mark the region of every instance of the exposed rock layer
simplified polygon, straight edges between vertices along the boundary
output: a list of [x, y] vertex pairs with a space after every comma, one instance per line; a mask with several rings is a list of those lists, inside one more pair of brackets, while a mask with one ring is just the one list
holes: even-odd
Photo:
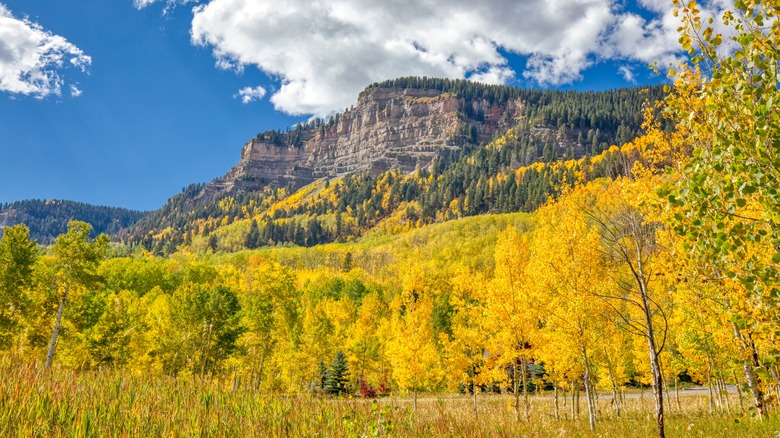
[[302, 134], [302, 146], [279, 145], [256, 137], [244, 145], [239, 163], [224, 176], [207, 185], [199, 196], [200, 201], [210, 201], [231, 193], [255, 190], [270, 184], [300, 187], [320, 178], [362, 171], [377, 174], [393, 168], [408, 173], [430, 165], [436, 156], [446, 150], [459, 149], [467, 140], [462, 133], [467, 132], [472, 140], [488, 140], [498, 131], [506, 130], [518, 122], [521, 116], [521, 103], [515, 100], [502, 105], [492, 104], [485, 100], [466, 101], [452, 94], [428, 89], [404, 89], [368, 88], [360, 94], [356, 106], [340, 115], [337, 123], [306, 129]]

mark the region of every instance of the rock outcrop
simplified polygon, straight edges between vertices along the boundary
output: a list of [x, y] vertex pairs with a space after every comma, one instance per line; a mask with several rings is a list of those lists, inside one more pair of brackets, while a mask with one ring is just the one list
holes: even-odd
[[323, 177], [332, 177], [360, 171], [376, 174], [392, 169], [407, 173], [429, 166], [438, 155], [460, 149], [465, 144], [489, 140], [497, 131], [504, 131], [519, 122], [522, 112], [522, 103], [513, 99], [499, 106], [484, 99], [465, 100], [451, 93], [428, 89], [368, 88], [359, 95], [357, 105], [341, 114], [331, 122], [309, 127], [300, 132], [301, 139], [296, 146], [285, 140], [286, 134], [282, 134], [282, 140], [271, 141], [260, 135], [244, 145], [239, 163], [224, 176], [205, 186], [199, 197], [201, 201], [209, 202], [231, 193], [256, 190], [268, 185], [291, 185], [297, 188]]

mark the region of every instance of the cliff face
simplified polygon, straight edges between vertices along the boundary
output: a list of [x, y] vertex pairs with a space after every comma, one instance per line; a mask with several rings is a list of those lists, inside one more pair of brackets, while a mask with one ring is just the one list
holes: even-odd
[[429, 166], [436, 156], [447, 150], [458, 150], [464, 143], [490, 139], [497, 131], [506, 130], [520, 121], [522, 107], [520, 101], [511, 101], [502, 105], [492, 104], [486, 100], [467, 101], [452, 94], [428, 89], [407, 89], [369, 88], [362, 92], [355, 107], [341, 114], [337, 123], [308, 128], [301, 133], [302, 142], [297, 146], [255, 138], [244, 144], [239, 163], [225, 175], [204, 187], [199, 200], [212, 201], [224, 195], [237, 192], [256, 190], [269, 184], [303, 186], [317, 179], [362, 171], [377, 174], [394, 168], [407, 173]]

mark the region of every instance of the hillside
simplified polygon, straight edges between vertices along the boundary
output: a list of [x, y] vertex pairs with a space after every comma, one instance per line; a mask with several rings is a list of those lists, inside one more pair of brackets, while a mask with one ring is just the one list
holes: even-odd
[[[661, 87], [613, 90], [605, 92], [540, 91], [441, 79], [403, 78], [371, 85], [361, 93], [356, 106], [325, 120], [316, 119], [287, 131], [268, 131], [259, 134], [244, 145], [239, 163], [224, 176], [208, 184], [192, 185], [131, 227], [128, 241], [159, 253], [169, 253], [218, 228], [246, 219], [255, 219], [261, 236], [246, 243], [250, 247], [288, 242], [306, 246], [335, 241], [353, 239], [394, 214], [402, 207], [411, 221], [425, 223], [490, 212], [532, 211], [554, 193], [550, 189], [567, 176], [564, 171], [529, 167], [533, 163], [566, 160], [598, 155], [613, 145], [622, 145], [640, 134], [643, 102], [659, 100], [663, 94]], [[525, 178], [506, 178], [510, 171], [529, 166]], [[619, 174], [621, 169], [602, 168], [598, 176]], [[503, 185], [499, 191], [490, 180], [499, 179]], [[314, 202], [311, 193], [321, 194]]]
[[[591, 92], [528, 90], [456, 80], [407, 77], [369, 85], [358, 97], [356, 105], [326, 120], [315, 119], [284, 131], [262, 131], [244, 145], [237, 165], [209, 184], [191, 184], [156, 211], [146, 213], [65, 201], [22, 201], [0, 207], [0, 225], [28, 224], [35, 239], [47, 244], [66, 229], [67, 221], [77, 219], [93, 224], [95, 232], [105, 232], [115, 239], [162, 254], [170, 254], [183, 245], [232, 251], [287, 243], [303, 246], [354, 240], [379, 225], [405, 229], [456, 218], [491, 213], [531, 212], [557, 193], [564, 181], [573, 182], [576, 174], [586, 179], [625, 174], [624, 158], [608, 150], [611, 145], [623, 145], [641, 133], [642, 107], [646, 101], [656, 101], [664, 95], [660, 87]], [[554, 164], [578, 159], [576, 166]], [[602, 155], [596, 164], [589, 160]]]
[[98, 206], [78, 202], [59, 200], [26, 200], [5, 204], [0, 204], [0, 236], [3, 227], [23, 223], [30, 228], [31, 237], [42, 244], [51, 244], [56, 237], [67, 230], [67, 223], [72, 220], [80, 220], [92, 224], [94, 234], [105, 233], [119, 238], [122, 231], [144, 217], [148, 213], [114, 207]]

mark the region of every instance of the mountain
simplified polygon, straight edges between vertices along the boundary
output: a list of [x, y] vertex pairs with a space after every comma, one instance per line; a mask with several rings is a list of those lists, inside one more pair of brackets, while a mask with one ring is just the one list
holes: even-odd
[[[164, 207], [142, 218], [127, 231], [128, 240], [159, 252], [172, 252], [175, 248], [238, 221], [256, 220], [260, 236], [256, 244], [276, 244], [285, 242], [308, 245], [357, 237], [403, 208], [410, 218], [427, 223], [454, 217], [492, 212], [531, 211], [556, 192], [552, 188], [567, 178], [568, 169], [548, 167], [523, 171], [523, 177], [506, 177], [509, 173], [538, 162], [550, 162], [599, 155], [613, 145], [622, 145], [640, 134], [643, 102], [659, 100], [663, 95], [661, 87], [626, 89], [597, 92], [530, 90], [455, 80], [409, 77], [373, 84], [358, 95], [357, 105], [326, 120], [316, 119], [286, 131], [265, 131], [243, 145], [238, 164], [224, 175], [208, 184], [194, 184], [169, 200]], [[601, 162], [592, 174], [621, 172], [619, 163]], [[244, 239], [232, 235], [230, 245], [211, 242], [211, 247], [233, 248]], [[504, 188], [499, 191], [491, 181], [502, 173]], [[240, 226], [245, 234], [250, 226], [247, 221]]]
[[[524, 89], [459, 80], [408, 77], [372, 84], [360, 93], [354, 106], [325, 120], [317, 118], [283, 131], [262, 131], [243, 145], [237, 165], [209, 184], [192, 184], [170, 199], [161, 209], [149, 213], [63, 201], [24, 201], [0, 206], [0, 226], [24, 222], [41, 243], [50, 243], [74, 218], [92, 223], [96, 232], [107, 232], [113, 239], [141, 245], [158, 253], [171, 253], [181, 245], [208, 245], [213, 249], [235, 250], [248, 246], [288, 243], [307, 246], [357, 238], [377, 226], [414, 226], [466, 216], [534, 210], [575, 178], [589, 178], [626, 173], [626, 158], [608, 148], [632, 141], [641, 131], [643, 104], [663, 98], [661, 86], [593, 92]], [[577, 164], [556, 165], [577, 159]]]
[[58, 200], [26, 200], [5, 204], [0, 204], [0, 234], [3, 227], [24, 223], [30, 228], [31, 237], [42, 244], [51, 244], [56, 237], [67, 230], [67, 223], [72, 220], [78, 220], [87, 222], [93, 225], [93, 234], [105, 233], [116, 237], [120, 232], [135, 223], [148, 213], [120, 208], [92, 205], [78, 202]]

